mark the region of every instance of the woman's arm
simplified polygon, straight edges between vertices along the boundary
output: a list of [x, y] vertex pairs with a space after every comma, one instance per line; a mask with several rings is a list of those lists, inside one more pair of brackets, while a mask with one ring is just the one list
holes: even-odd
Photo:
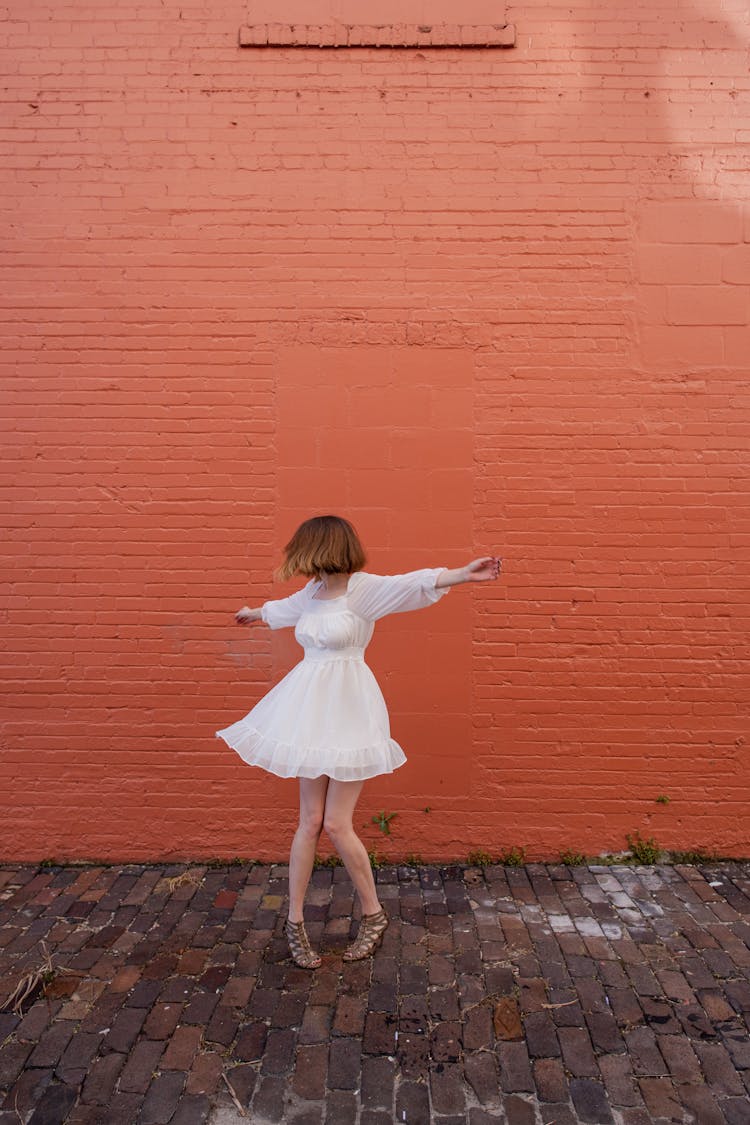
[[235, 619], [238, 624], [248, 624], [252, 622], [262, 620], [262, 610], [259, 608], [254, 609], [244, 606], [235, 615]]
[[444, 587], [457, 585], [469, 582], [478, 582], [498, 578], [502, 562], [500, 558], [492, 556], [474, 560], [462, 568], [452, 569], [445, 569], [439, 574], [435, 583], [435, 587]]

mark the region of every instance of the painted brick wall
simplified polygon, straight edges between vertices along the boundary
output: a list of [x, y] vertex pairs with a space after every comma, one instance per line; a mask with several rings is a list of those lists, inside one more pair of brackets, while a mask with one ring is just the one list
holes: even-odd
[[[748, 492], [750, 281], [748, 10], [745, 0], [700, 7], [684, 0], [557, 7], [541, 0], [506, 8], [513, 48], [241, 48], [238, 29], [251, 23], [247, 6], [165, 2], [126, 10], [107, 1], [29, 5], [3, 6], [2, 218], [3, 222], [3, 578], [2, 857], [134, 859], [228, 856], [283, 858], [296, 817], [296, 786], [247, 767], [213, 733], [245, 712], [298, 658], [292, 635], [234, 626], [234, 610], [292, 590], [270, 583], [280, 548], [301, 518], [335, 510], [356, 522], [377, 572], [461, 563], [490, 551], [505, 557], [504, 579], [490, 588], [456, 589], [428, 611], [379, 623], [369, 654], [409, 761], [397, 774], [367, 782], [357, 811], [363, 838], [386, 857], [451, 858], [524, 846], [529, 859], [624, 849], [636, 829], [666, 847], [748, 854]], [[370, 821], [380, 809], [397, 813], [388, 839]]]

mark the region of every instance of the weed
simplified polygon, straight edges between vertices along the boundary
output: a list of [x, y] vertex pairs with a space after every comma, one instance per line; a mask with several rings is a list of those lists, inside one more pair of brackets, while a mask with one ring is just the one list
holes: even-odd
[[424, 812], [426, 813], [430, 813], [431, 811], [431, 806], [425, 806], [424, 808]]
[[698, 849], [683, 851], [671, 851], [668, 853], [670, 862], [674, 863], [691, 865], [717, 862], [721, 857], [714, 851], [708, 854], [704, 849], [699, 847]]
[[508, 850], [501, 853], [498, 858], [498, 862], [504, 865], [511, 866], [523, 866], [525, 862], [525, 849], [522, 847], [518, 848], [514, 846]]
[[565, 865], [575, 866], [587, 864], [588, 860], [587, 856], [582, 853], [569, 850], [565, 850], [560, 853], [560, 862]]
[[626, 838], [633, 857], [636, 862], [643, 865], [650, 865], [658, 862], [661, 854], [661, 849], [653, 837], [642, 839], [638, 830], [635, 835], [626, 834]]
[[419, 866], [425, 864], [422, 856], [416, 853], [409, 853], [403, 861], [406, 866]]
[[213, 857], [199, 862], [208, 868], [214, 868], [244, 866], [247, 865], [251, 867], [260, 862], [256, 859], [248, 857], [239, 857], [229, 858]]
[[343, 861], [341, 859], [338, 855], [333, 854], [323, 858], [316, 854], [314, 859], [313, 866], [315, 869], [323, 867], [334, 867], [341, 866]]
[[665, 805], [670, 802], [670, 797], [664, 794], [660, 794], [655, 798], [656, 802]]
[[372, 821], [377, 824], [383, 834], [390, 835], [390, 822], [397, 814], [396, 812], [387, 814], [382, 809], [381, 812], [375, 816], [372, 817]]
[[494, 860], [490, 854], [481, 850], [476, 850], [469, 853], [466, 861], [469, 866], [480, 867], [484, 867], [493, 864]]
[[369, 850], [367, 854], [372, 868], [376, 869], [380, 868], [384, 864], [388, 862], [385, 857], [379, 857], [375, 848]]

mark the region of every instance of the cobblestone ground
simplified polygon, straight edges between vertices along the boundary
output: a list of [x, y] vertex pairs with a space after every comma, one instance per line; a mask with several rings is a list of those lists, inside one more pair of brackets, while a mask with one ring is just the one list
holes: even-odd
[[283, 935], [288, 869], [280, 866], [0, 866], [0, 996], [3, 1000], [48, 954], [55, 974], [24, 1001], [20, 1013], [0, 1011], [0, 1122], [38, 1125], [239, 1125], [244, 1122], [294, 1122], [298, 1125], [385, 1125], [408, 1123], [547, 1125], [694, 1122], [698, 1125], [749, 1125], [750, 1116], [750, 864], [721, 863], [708, 866], [391, 867], [378, 869], [379, 895], [392, 920], [374, 959], [346, 965], [339, 954], [357, 928], [352, 887], [343, 867], [315, 871], [306, 906], [307, 932], [324, 957], [321, 969], [306, 972], [292, 964]]

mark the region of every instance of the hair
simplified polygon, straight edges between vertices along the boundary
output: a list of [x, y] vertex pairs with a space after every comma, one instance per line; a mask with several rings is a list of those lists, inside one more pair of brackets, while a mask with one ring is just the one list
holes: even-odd
[[351, 573], [363, 569], [367, 560], [363, 547], [352, 524], [344, 518], [333, 515], [324, 515], [310, 518], [301, 524], [284, 548], [285, 559], [275, 572], [275, 577], [280, 581], [284, 581], [298, 574], [308, 577], [319, 578], [323, 572], [332, 573]]

